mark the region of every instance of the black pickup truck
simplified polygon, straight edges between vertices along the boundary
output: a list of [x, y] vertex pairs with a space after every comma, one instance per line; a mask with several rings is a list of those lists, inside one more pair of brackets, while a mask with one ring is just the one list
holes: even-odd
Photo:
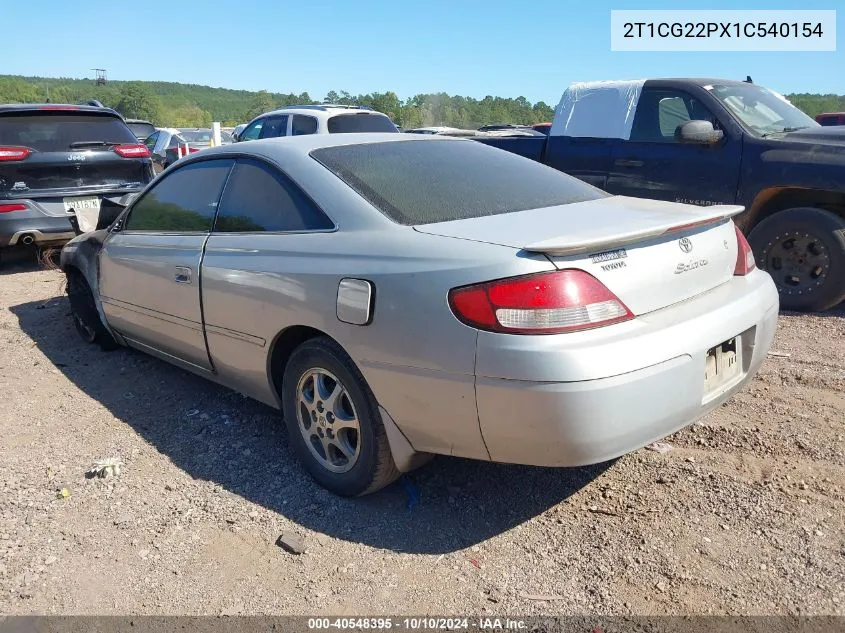
[[741, 229], [747, 234], [759, 266], [771, 274], [779, 290], [783, 309], [814, 312], [828, 309], [845, 300], [845, 126], [824, 128], [776, 93], [751, 83], [713, 79], [663, 79], [640, 82], [600, 82], [574, 85], [565, 92], [548, 137], [477, 137], [478, 141], [540, 161], [614, 194], [674, 201], [699, 205], [742, 204], [747, 210], [736, 219]]

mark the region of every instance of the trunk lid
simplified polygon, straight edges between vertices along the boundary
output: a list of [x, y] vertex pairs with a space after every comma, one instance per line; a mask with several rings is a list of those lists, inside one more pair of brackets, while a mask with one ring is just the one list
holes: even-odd
[[30, 152], [23, 160], [0, 160], [0, 198], [37, 198], [94, 193], [122, 193], [138, 190], [151, 179], [149, 159], [120, 157], [113, 149], [116, 145], [139, 143], [131, 131], [117, 116], [88, 111], [24, 110], [0, 114], [0, 147], [26, 148]]
[[417, 231], [443, 236], [497, 244], [523, 250], [545, 254], [558, 269], [577, 268], [590, 273], [602, 282], [636, 315], [648, 313], [688, 299], [729, 281], [733, 275], [738, 249], [733, 223], [728, 219], [743, 210], [742, 206], [722, 205], [703, 207], [620, 196], [501, 215], [416, 226]]

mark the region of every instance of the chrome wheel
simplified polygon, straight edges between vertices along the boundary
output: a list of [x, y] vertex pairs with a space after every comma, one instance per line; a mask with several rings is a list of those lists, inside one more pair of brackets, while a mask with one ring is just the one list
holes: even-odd
[[322, 368], [316, 367], [304, 372], [299, 379], [296, 392], [297, 402], [297, 418], [299, 429], [311, 453], [324, 468], [335, 473], [344, 473], [352, 469], [360, 455], [360, 423], [351, 397], [346, 388], [334, 374]]

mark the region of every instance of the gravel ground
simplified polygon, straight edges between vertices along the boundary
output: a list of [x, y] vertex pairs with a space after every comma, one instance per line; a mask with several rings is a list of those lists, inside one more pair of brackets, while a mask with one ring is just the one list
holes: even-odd
[[[819, 316], [782, 315], [774, 349], [790, 356], [769, 358], [749, 388], [701, 422], [667, 439], [674, 449], [665, 453], [642, 450], [609, 464], [579, 469], [546, 469], [498, 465], [441, 457], [377, 495], [357, 500], [338, 499], [313, 484], [288, 454], [286, 434], [275, 411], [154, 359], [125, 349], [107, 354], [85, 345], [75, 336], [59, 272], [17, 267], [0, 271], [0, 501], [0, 613], [95, 614], [604, 614], [845, 614], [845, 308]], [[116, 479], [86, 478], [94, 460], [120, 455], [126, 465]], [[300, 539], [306, 552], [295, 556], [274, 544], [282, 532]]]

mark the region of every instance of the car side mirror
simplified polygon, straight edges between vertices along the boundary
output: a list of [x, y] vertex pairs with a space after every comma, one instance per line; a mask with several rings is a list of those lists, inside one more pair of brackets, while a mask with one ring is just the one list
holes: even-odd
[[711, 122], [706, 120], [691, 120], [681, 125], [676, 128], [675, 137], [679, 143], [690, 144], [712, 145], [721, 141], [724, 137], [724, 132], [720, 130], [716, 130]]
[[232, 138], [235, 143], [239, 141], [238, 134], [236, 133], [232, 133]]

